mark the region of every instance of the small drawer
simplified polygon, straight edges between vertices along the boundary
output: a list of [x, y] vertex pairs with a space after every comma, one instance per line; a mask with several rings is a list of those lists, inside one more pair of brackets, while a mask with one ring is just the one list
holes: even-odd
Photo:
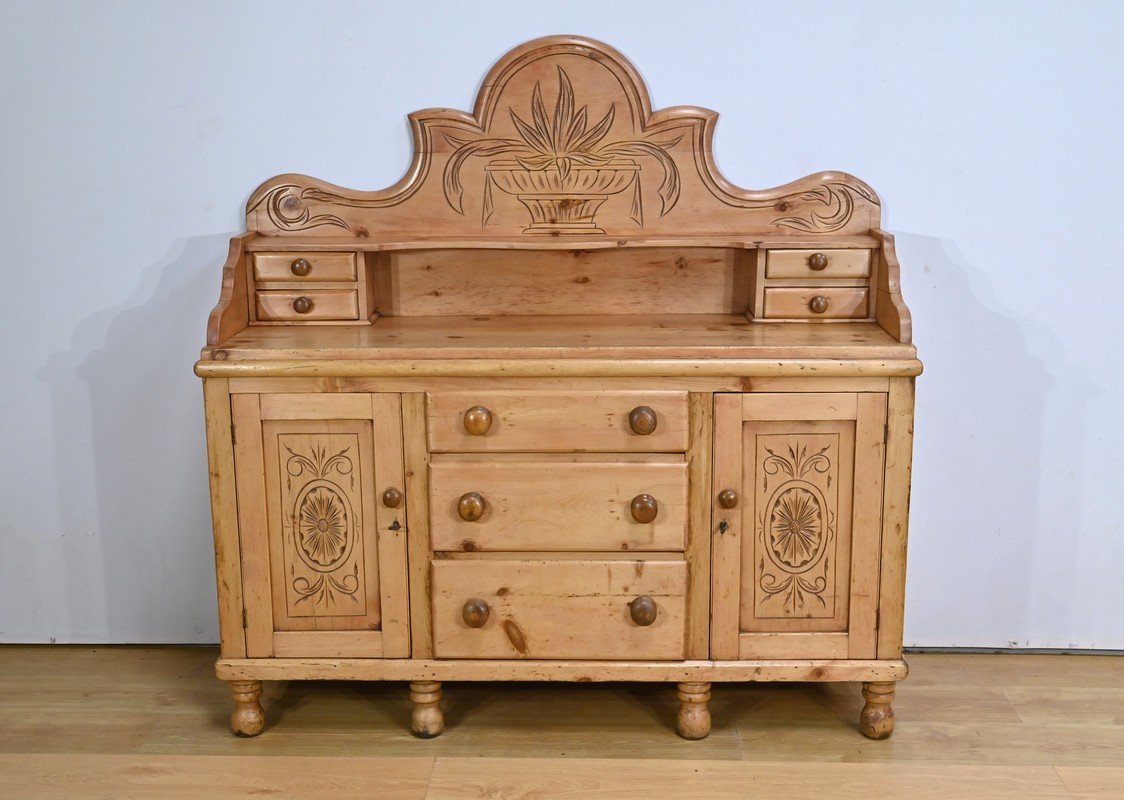
[[502, 560], [461, 558], [432, 561], [432, 617], [435, 656], [440, 658], [677, 660], [685, 657], [686, 562], [671, 560]]
[[355, 320], [359, 319], [358, 295], [356, 290], [296, 290], [260, 290], [256, 292], [257, 319], [261, 321], [334, 321]]
[[864, 318], [868, 316], [868, 288], [862, 287], [766, 287], [764, 291], [764, 317], [774, 319], [847, 319]]
[[765, 274], [767, 278], [850, 278], [867, 277], [870, 272], [871, 251], [863, 249], [846, 249], [842, 250], [771, 250], [767, 252]]
[[314, 282], [357, 281], [357, 261], [355, 253], [289, 252], [282, 253], [254, 253], [254, 276], [256, 281]]
[[563, 392], [527, 390], [519, 391], [428, 392], [428, 440], [430, 452], [684, 452], [688, 445], [687, 393], [678, 391]]
[[431, 545], [435, 551], [682, 551], [686, 545], [688, 482], [686, 462], [629, 462], [485, 461], [441, 460], [429, 464]]

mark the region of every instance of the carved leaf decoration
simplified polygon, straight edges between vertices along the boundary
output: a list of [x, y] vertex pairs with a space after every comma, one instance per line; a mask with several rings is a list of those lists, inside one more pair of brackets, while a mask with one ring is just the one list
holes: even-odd
[[445, 168], [443, 183], [445, 197], [452, 208], [463, 215], [463, 188], [459, 175], [465, 161], [472, 156], [489, 156], [527, 149], [523, 144], [515, 140], [501, 139], [482, 139], [474, 141], [464, 141], [446, 134], [445, 139], [459, 148], [453, 152]]

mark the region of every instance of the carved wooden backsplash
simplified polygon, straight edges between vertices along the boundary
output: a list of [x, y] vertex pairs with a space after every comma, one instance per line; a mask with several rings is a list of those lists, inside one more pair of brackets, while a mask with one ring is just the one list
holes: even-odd
[[369, 192], [349, 190], [293, 173], [272, 178], [254, 192], [247, 205], [247, 229], [264, 234], [375, 237], [574, 235], [621, 237], [704, 234], [865, 233], [879, 226], [880, 202], [869, 186], [845, 172], [823, 172], [768, 190], [745, 190], [731, 184], [718, 172], [711, 154], [716, 112], [686, 105], [653, 112], [645, 84], [633, 66], [617, 51], [597, 41], [576, 37], [553, 37], [525, 43], [502, 57], [486, 77], [472, 114], [448, 109], [429, 109], [410, 114], [415, 155], [404, 179], [390, 188]]

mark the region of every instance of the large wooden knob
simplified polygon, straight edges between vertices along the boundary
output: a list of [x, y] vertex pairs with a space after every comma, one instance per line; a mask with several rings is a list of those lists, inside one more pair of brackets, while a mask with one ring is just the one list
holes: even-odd
[[732, 509], [737, 506], [739, 498], [737, 492], [731, 489], [725, 489], [718, 494], [718, 502], [721, 507], [725, 509]]
[[643, 524], [650, 523], [656, 519], [658, 512], [658, 505], [656, 499], [649, 494], [644, 493], [637, 496], [632, 500], [630, 508], [633, 519], [637, 522]]
[[470, 522], [474, 522], [480, 519], [484, 513], [485, 503], [483, 497], [478, 493], [474, 492], [470, 492], [460, 496], [457, 507], [459, 516], [464, 520]]
[[490, 613], [490, 607], [483, 599], [472, 599], [464, 604], [462, 611], [462, 619], [467, 626], [473, 628], [480, 628], [484, 626], [488, 620]]
[[807, 263], [810, 269], [817, 271], [823, 271], [828, 265], [828, 258], [825, 254], [817, 252], [808, 257]]
[[644, 436], [652, 434], [656, 430], [658, 419], [655, 411], [649, 407], [645, 406], [638, 406], [631, 411], [629, 415], [629, 424], [631, 429], [635, 434]]
[[385, 490], [382, 496], [382, 500], [384, 505], [389, 508], [398, 508], [402, 502], [403, 496], [401, 491], [393, 486]]
[[290, 268], [292, 273], [297, 276], [302, 277], [309, 275], [312, 269], [312, 265], [306, 258], [298, 258], [292, 262]]
[[656, 620], [658, 609], [654, 600], [650, 596], [644, 595], [636, 598], [629, 603], [630, 616], [633, 622], [639, 626], [650, 626]]
[[313, 308], [313, 302], [311, 298], [306, 296], [302, 296], [294, 299], [292, 306], [295, 312], [299, 314], [308, 314]]
[[828, 309], [829, 301], [825, 296], [817, 295], [812, 298], [809, 302], [809, 307], [812, 312], [818, 314], [822, 314]]
[[466, 432], [472, 435], [481, 436], [486, 434], [491, 428], [493, 421], [493, 415], [488, 409], [482, 406], [473, 406], [466, 411], [463, 418], [463, 424]]

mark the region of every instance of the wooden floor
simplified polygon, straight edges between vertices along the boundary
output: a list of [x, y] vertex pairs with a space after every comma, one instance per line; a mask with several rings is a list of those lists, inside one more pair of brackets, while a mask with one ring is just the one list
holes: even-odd
[[725, 798], [842, 799], [856, 798], [973, 799], [1124, 798], [1124, 656], [913, 655], [911, 677], [898, 688], [897, 731], [889, 742], [868, 742], [855, 729], [861, 702], [857, 685], [716, 685], [712, 702], [714, 726], [709, 739], [689, 743], [674, 734], [675, 696], [671, 685], [617, 684], [446, 684], [446, 732], [435, 740], [421, 741], [407, 734], [410, 710], [405, 684], [275, 683], [265, 685], [266, 732], [256, 739], [238, 739], [227, 731], [227, 688], [212, 677], [214, 648], [0, 647], [0, 799], [278, 798], [479, 800]]

